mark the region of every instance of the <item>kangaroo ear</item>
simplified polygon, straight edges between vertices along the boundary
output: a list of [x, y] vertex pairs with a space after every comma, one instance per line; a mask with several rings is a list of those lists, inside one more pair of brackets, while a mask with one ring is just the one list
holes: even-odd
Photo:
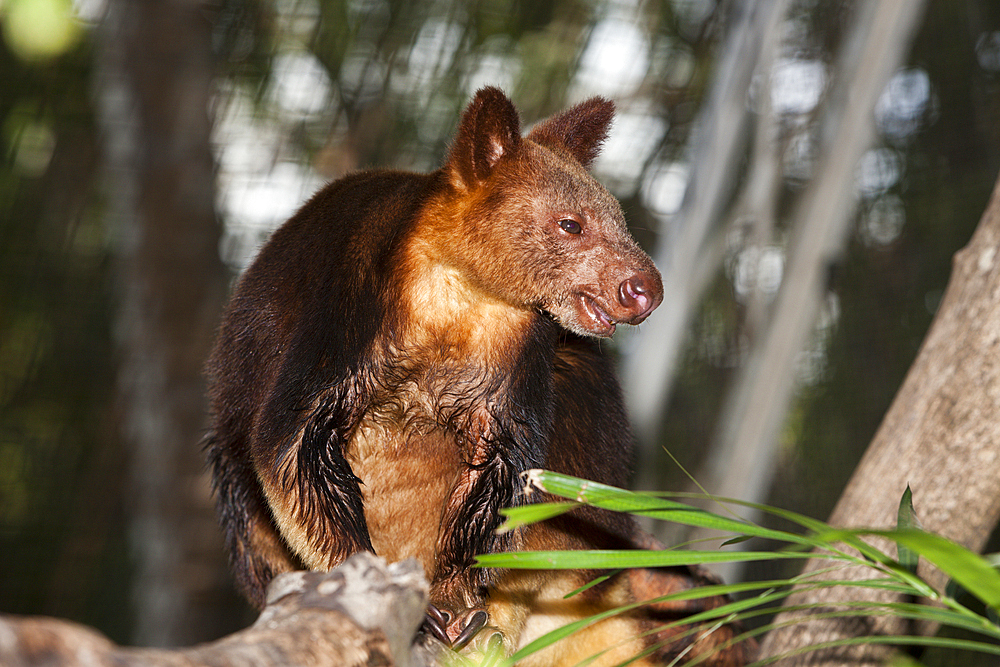
[[499, 88], [487, 87], [478, 91], [464, 113], [447, 163], [467, 187], [472, 188], [486, 179], [501, 157], [515, 150], [521, 142], [519, 115], [513, 104]]
[[526, 137], [540, 144], [561, 146], [570, 152], [587, 169], [599, 153], [602, 145], [608, 134], [615, 112], [614, 102], [600, 97], [593, 97], [540, 123]]

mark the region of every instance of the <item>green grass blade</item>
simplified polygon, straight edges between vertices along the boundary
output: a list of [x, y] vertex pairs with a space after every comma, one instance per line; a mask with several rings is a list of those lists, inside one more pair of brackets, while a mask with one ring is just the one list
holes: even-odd
[[[644, 601], [605, 611], [571, 623], [556, 629], [531, 642], [509, 658], [509, 664], [514, 664], [518, 661], [559, 641], [590, 625], [611, 617], [621, 614], [654, 602], [694, 599], [718, 593], [710, 590], [708, 595], [698, 595], [698, 590], [678, 592], [648, 601]], [[716, 608], [682, 618], [660, 627], [665, 628], [726, 619], [736, 612], [779, 599], [789, 592], [770, 593], [766, 591], [761, 596], [729, 603]], [[704, 587], [710, 589], [716, 587]]]
[[883, 605], [898, 616], [965, 630], [1000, 639], [1000, 628], [991, 623], [984, 617], [965, 609], [961, 612], [952, 609], [910, 602], [894, 602]]
[[[791, 589], [776, 590], [776, 585], [791, 584], [797, 579], [808, 588], [828, 588], [848, 585], [890, 589], [899, 592], [914, 592], [895, 581], [883, 579], [863, 581], [834, 581], [808, 582], [805, 576], [791, 579], [766, 582], [747, 582], [740, 584], [707, 586], [702, 588], [678, 592], [648, 601], [609, 611], [581, 620], [543, 636], [512, 656], [510, 664], [569, 636], [588, 625], [652, 602], [680, 601], [725, 594], [742, 593], [758, 590], [763, 591], [755, 597], [739, 600], [662, 625], [659, 630], [683, 625], [693, 625], [692, 631], [698, 631], [700, 623], [725, 623], [773, 613], [779, 608], [773, 605], [791, 594]], [[941, 623], [1000, 638], [1000, 629], [984, 626], [982, 618], [969, 618], [948, 610], [912, 603], [887, 603], [853, 602], [842, 604], [837, 611], [812, 613], [815, 618], [841, 618], [886, 615], [890, 614], [907, 618]], [[963, 645], [952, 644], [954, 648], [977, 650], [990, 644], [963, 639]], [[797, 611], [816, 611], [812, 605], [798, 605], [782, 609]], [[899, 637], [889, 639], [886, 643], [928, 643]], [[765, 626], [759, 629], [745, 633], [740, 638], [763, 633], [774, 626]], [[702, 662], [701, 657], [690, 664]]]
[[505, 516], [506, 520], [497, 530], [497, 534], [502, 534], [521, 527], [556, 517], [579, 507], [580, 503], [574, 502], [550, 502], [525, 505], [519, 507], [502, 509], [501, 514]]
[[480, 555], [476, 557], [476, 565], [483, 567], [499, 567], [515, 569], [610, 569], [684, 566], [723, 562], [741, 562], [786, 559], [807, 559], [816, 555], [799, 552], [784, 552], [690, 551], [686, 550], [668, 551], [620, 550], [581, 550], [577, 551], [530, 551]]
[[619, 569], [617, 570], [612, 570], [602, 575], [596, 577], [587, 583], [565, 595], [563, 599], [568, 599], [580, 594], [591, 588], [604, 582], [616, 576], [623, 571]]
[[1000, 573], [983, 557], [942, 536], [916, 529], [893, 531], [869, 531], [870, 533], [882, 536], [902, 544], [922, 556], [990, 607], [1000, 608]]
[[[944, 537], [918, 529], [909, 528], [900, 530], [878, 530], [866, 529], [844, 530], [830, 530], [817, 537], [825, 541], [835, 541], [842, 540], [849, 543], [861, 542], [860, 536], [869, 535], [882, 537], [902, 545], [924, 558], [990, 607], [1000, 608], [1000, 573], [983, 557]], [[885, 558], [880, 564], [920, 590], [920, 594], [938, 600], [942, 595], [932, 589], [927, 584], [891, 559]]]
[[[678, 620], [676, 624], [727, 623], [734, 618], [749, 619], [775, 610], [769, 607], [791, 594], [790, 585], [797, 584], [808, 589], [847, 585], [889, 590], [899, 594], [923, 596], [944, 602], [945, 608], [902, 602], [860, 602], [839, 604], [835, 611], [822, 612], [807, 605], [796, 607], [810, 612], [815, 617], [892, 616], [947, 626], [1000, 640], [1000, 630], [991, 620], [961, 605], [951, 596], [960, 586], [984, 602], [990, 614], [1000, 607], [1000, 573], [984, 558], [947, 539], [921, 530], [913, 508], [912, 494], [908, 488], [900, 500], [896, 530], [834, 529], [823, 523], [792, 512], [731, 499], [712, 498], [718, 502], [757, 510], [801, 526], [812, 533], [805, 536], [786, 531], [766, 529], [741, 519], [721, 516], [671, 498], [701, 497], [696, 494], [641, 494], [545, 471], [529, 471], [528, 484], [573, 502], [524, 507], [511, 512], [512, 521], [535, 521], [559, 515], [580, 503], [734, 534], [730, 541], [735, 544], [755, 536], [784, 542], [789, 548], [774, 552], [702, 551], [698, 550], [530, 552], [484, 555], [477, 558], [477, 566], [536, 569], [620, 569], [634, 567], [663, 567], [798, 558], [824, 558], [841, 565], [824, 570], [852, 564], [867, 564], [885, 577], [861, 581], [815, 581], [804, 575], [790, 580], [709, 586], [656, 599], [662, 601], [759, 592], [756, 596], [734, 602]], [[822, 648], [869, 643], [930, 646], [985, 652], [1000, 655], [1000, 646], [977, 640], [928, 637], [858, 637], [816, 645], [788, 654], [795, 655]], [[532, 649], [542, 649], [592, 623], [639, 606], [635, 604], [602, 613], [549, 633], [513, 656], [518, 660]], [[943, 596], [916, 574], [920, 556], [955, 581]], [[898, 560], [868, 542], [865, 538], [878, 536], [896, 543]], [[805, 553], [804, 547], [819, 549], [820, 553]]]
[[549, 471], [529, 471], [529, 482], [548, 493], [605, 509], [633, 514], [698, 527], [734, 533], [740, 536], [752, 536], [815, 547], [809, 537], [785, 531], [764, 528], [750, 522], [724, 517], [690, 505], [649, 494], [634, 492]]
[[835, 641], [817, 643], [751, 663], [748, 667], [762, 667], [789, 658], [828, 648], [835, 648], [859, 645], [885, 645], [934, 647], [981, 652], [987, 654], [1000, 655], [1000, 646], [993, 644], [972, 640], [955, 639], [930, 636], [875, 636], [854, 637]]
[[[901, 530], [908, 529], [919, 529], [920, 526], [916, 516], [912, 501], [912, 493], [908, 484], [900, 501], [897, 517], [897, 529]], [[897, 557], [901, 566], [913, 574], [917, 573], [919, 555], [901, 543], [897, 542]]]

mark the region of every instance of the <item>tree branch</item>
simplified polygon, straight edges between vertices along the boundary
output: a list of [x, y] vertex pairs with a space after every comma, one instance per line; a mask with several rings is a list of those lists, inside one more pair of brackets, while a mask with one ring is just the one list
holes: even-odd
[[420, 565], [411, 560], [389, 566], [372, 554], [358, 553], [330, 573], [296, 572], [278, 576], [269, 589], [267, 606], [253, 626], [214, 642], [178, 650], [128, 648], [115, 645], [97, 632], [73, 623], [45, 617], [0, 616], [0, 664], [13, 667], [83, 664], [105, 667], [250, 667], [270, 665], [328, 666], [333, 667], [368, 666], [429, 667], [436, 664], [436, 650], [430, 643], [411, 646], [426, 609], [428, 588]]
[[[956, 254], [952, 278], [924, 344], [874, 438], [828, 521], [836, 526], [894, 527], [899, 499], [908, 483], [912, 489], [915, 507], [923, 527], [980, 552], [1000, 516], [1000, 458], [996, 446], [1000, 436], [1000, 324], [1000, 180], [971, 242]], [[906, 620], [893, 615], [859, 620], [813, 619], [808, 611], [782, 612], [774, 622], [799, 621], [793, 625], [772, 631], [762, 644], [762, 657], [777, 656], [795, 649], [841, 638], [874, 634], [907, 634]], [[776, 663], [782, 665], [880, 665], [890, 649], [883, 647], [861, 646], [819, 651]], [[899, 598], [886, 591], [840, 586], [795, 594], [785, 603], [835, 606], [846, 601], [892, 602]], [[818, 578], [858, 580], [871, 576], [868, 568], [857, 567], [826, 573]], [[921, 575], [939, 591], [945, 585], [945, 574], [922, 565]], [[829, 562], [812, 560], [805, 571], [815, 571], [827, 566]], [[891, 553], [891, 544], [873, 539], [876, 546]], [[917, 629], [923, 634], [932, 634], [937, 627], [928, 625]]]

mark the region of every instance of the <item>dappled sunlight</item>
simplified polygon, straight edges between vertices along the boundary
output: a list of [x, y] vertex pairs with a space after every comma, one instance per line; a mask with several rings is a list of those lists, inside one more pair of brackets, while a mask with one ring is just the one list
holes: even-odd
[[[743, 3], [712, 0], [506, 0], [411, 2], [403, 0], [224, 0], [156, 3], [131, 0], [0, 0], [0, 366], [0, 611], [53, 613], [97, 624], [124, 641], [140, 614], [130, 612], [141, 552], [179, 563], [196, 575], [175, 581], [226, 583], [229, 576], [196, 559], [221, 554], [215, 542], [191, 546], [192, 535], [218, 536], [210, 514], [187, 534], [132, 521], [148, 494], [160, 488], [190, 489], [204, 505], [211, 494], [198, 470], [180, 473], [161, 462], [185, 452], [199, 467], [204, 408], [199, 372], [224, 293], [273, 231], [329, 181], [370, 167], [430, 172], [446, 160], [461, 112], [481, 87], [500, 86], [520, 109], [523, 129], [591, 95], [610, 97], [618, 110], [592, 174], [620, 200], [632, 234], [656, 262], [664, 282], [663, 303], [639, 327], [620, 327], [599, 349], [620, 365], [634, 432], [642, 445], [633, 469], [643, 487], [683, 489], [690, 481], [664, 449], [715, 491], [759, 499], [826, 517], [877, 428], [942, 302], [954, 260], [986, 206], [1000, 154], [1000, 5], [991, 0], [925, 4], [927, 15], [910, 45], [876, 58], [891, 29], [867, 42], [856, 18], [894, 3], [836, 2]], [[207, 626], [168, 586], [147, 597], [180, 605], [174, 617]], [[170, 385], [170, 373], [192, 367], [190, 385]], [[132, 439], [162, 443], [144, 460]], [[128, 397], [140, 391], [151, 397], [139, 415]], [[852, 82], [874, 91], [866, 108]], [[162, 318], [140, 330], [140, 313]], [[174, 402], [194, 414], [181, 424]], [[719, 443], [743, 442], [735, 453]]]

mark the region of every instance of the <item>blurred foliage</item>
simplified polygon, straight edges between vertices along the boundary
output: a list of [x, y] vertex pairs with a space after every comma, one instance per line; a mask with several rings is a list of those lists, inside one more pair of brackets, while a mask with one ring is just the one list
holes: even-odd
[[[621, 113], [596, 171], [622, 200], [637, 237], [648, 247], [670, 223], [671, 204], [651, 195], [651, 178], [685, 159], [693, 123], [713, 71], [715, 50], [735, 5], [704, 0], [650, 0], [634, 4], [607, 0], [435, 0], [217, 0], [205, 3], [205, 17], [214, 27], [219, 70], [215, 108], [218, 206], [227, 229], [220, 253], [236, 271], [265, 236], [324, 180], [375, 164], [423, 170], [439, 165], [461, 110], [477, 87], [492, 82], [507, 89], [529, 123], [592, 93], [614, 97]], [[113, 338], [115, 236], [104, 226], [100, 166], [101, 138], [93, 118], [102, 83], [94, 42], [101, 1], [77, 2], [86, 9], [80, 37], [47, 59], [26, 58], [9, 34], [0, 44], [0, 137], [4, 158], [0, 171], [0, 554], [0, 609], [9, 612], [56, 614], [90, 623], [120, 641], [128, 640], [128, 565], [123, 452], [116, 435]], [[898, 179], [859, 200], [857, 231], [844, 258], [830, 269], [831, 305], [787, 431], [772, 503], [815, 517], [826, 517], [916, 353], [949, 276], [951, 255], [967, 241], [984, 208], [1000, 162], [1000, 7], [988, 0], [931, 4], [909, 60], [912, 71], [926, 73], [930, 99], [904, 132], [885, 125], [880, 142], [898, 166]], [[701, 306], [664, 422], [663, 444], [686, 466], [694, 470], [712, 436], [726, 387], [746, 354], [747, 306], [735, 283], [740, 257], [733, 252]], [[789, 19], [786, 56], [828, 62], [851, 3], [800, 1]], [[687, 483], [675, 465], [663, 456], [663, 488], [681, 488]], [[0, 18], [9, 32], [15, 8], [33, 0], [4, 3]], [[788, 123], [790, 134], [809, 124], [807, 114]], [[791, 173], [786, 188], [800, 187]]]
[[[124, 596], [128, 581], [121, 497], [108, 489], [120, 489], [121, 453], [112, 437], [112, 387], [114, 366], [111, 349], [112, 286], [108, 249], [95, 190], [100, 149], [91, 104], [92, 52], [86, 41], [49, 63], [17, 56], [6, 41], [0, 42], [0, 130], [4, 158], [0, 171], [0, 554], [0, 596], [4, 612], [45, 612], [92, 622], [120, 637], [125, 637]], [[19, 6], [15, 4], [2, 16], [8, 29]]]
[[21, 59], [27, 61], [45, 61], [59, 56], [71, 49], [81, 36], [82, 27], [75, 19], [72, 0], [8, 0], [2, 10], [0, 25], [5, 43]]
[[[857, 213], [858, 223], [845, 257], [831, 269], [831, 290], [838, 296], [840, 315], [826, 351], [826, 369], [819, 381], [803, 390], [796, 427], [786, 433], [788, 457], [772, 497], [773, 502], [819, 518], [827, 516], [858, 460], [871, 439], [921, 343], [949, 279], [953, 254], [967, 243], [984, 210], [1000, 169], [1000, 139], [995, 118], [1000, 118], [1000, 71], [978, 67], [972, 46], [988, 28], [1000, 26], [1000, 7], [986, 2], [967, 15], [943, 3], [931, 3], [909, 59], [910, 67], [926, 71], [933, 87], [933, 105], [917, 131], [896, 142], [883, 133], [883, 145], [897, 151], [903, 166], [900, 181], [876, 199], [862, 202]], [[866, 215], [886, 197], [899, 198], [905, 212], [905, 222], [896, 237], [884, 244], [867, 233]]]

